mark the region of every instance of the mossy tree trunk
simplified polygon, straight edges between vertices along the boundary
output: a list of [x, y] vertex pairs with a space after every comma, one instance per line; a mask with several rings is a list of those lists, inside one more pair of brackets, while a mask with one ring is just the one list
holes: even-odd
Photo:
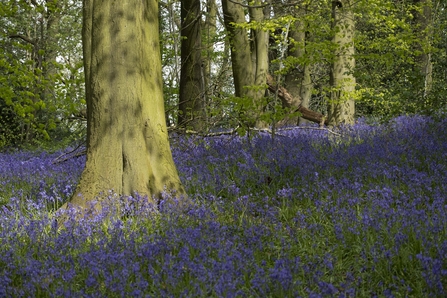
[[158, 6], [157, 1], [122, 0], [118, 1], [104, 0], [83, 0], [83, 36], [87, 110], [87, 156], [86, 165], [70, 203], [87, 208], [89, 202], [107, 194], [109, 190], [122, 195], [130, 195], [135, 192], [148, 196], [149, 200], [160, 198], [160, 194], [164, 189], [175, 190], [180, 194], [184, 193], [170, 150], [164, 112], [158, 22]]
[[355, 31], [354, 20], [354, 16], [351, 5], [352, 0], [332, 0], [332, 17], [334, 34], [333, 41], [336, 47], [334, 58], [331, 71], [331, 94], [328, 111], [328, 119], [329, 125], [350, 124], [354, 124], [355, 108], [354, 95], [356, 82], [353, 71], [355, 65], [354, 50], [354, 35]]

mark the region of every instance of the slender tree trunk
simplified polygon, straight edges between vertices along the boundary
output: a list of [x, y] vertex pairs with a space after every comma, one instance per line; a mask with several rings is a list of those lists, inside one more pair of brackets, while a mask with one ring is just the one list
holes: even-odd
[[148, 200], [159, 199], [164, 189], [175, 190], [180, 194], [184, 193], [170, 150], [164, 111], [162, 88], [161, 63], [158, 31], [158, 6], [155, 0], [142, 1], [132, 0], [111, 1], [107, 0], [84, 0], [83, 13], [83, 36], [87, 109], [87, 161], [79, 183], [70, 203], [83, 207], [88, 207], [89, 202], [106, 195], [111, 190], [120, 195], [130, 195], [134, 192], [148, 196]]
[[[244, 7], [229, 0], [223, 0], [222, 5], [224, 16], [224, 22], [229, 36], [231, 47], [231, 57], [236, 98], [237, 97], [249, 99], [250, 103], [244, 112], [248, 117], [248, 126], [263, 126], [264, 124], [259, 118], [262, 113], [264, 106], [263, 99], [265, 95], [265, 88], [258, 88], [265, 84], [268, 71], [268, 32], [258, 29], [252, 29], [250, 39], [247, 30], [234, 25], [246, 23]], [[250, 15], [250, 19], [257, 22], [262, 22], [265, 18], [266, 11], [262, 8], [257, 7], [255, 8], [249, 8]], [[255, 1], [253, 5], [260, 5], [262, 1]]]
[[[285, 84], [287, 89], [293, 97], [297, 97], [301, 98], [301, 105], [306, 108], [309, 108], [309, 106], [312, 90], [311, 74], [309, 65], [305, 63], [301, 63], [291, 70], [285, 77]], [[299, 59], [305, 57], [306, 30], [304, 22], [299, 19], [305, 15], [305, 10], [301, 7], [297, 13], [298, 19], [291, 27], [289, 34], [290, 43], [288, 53], [289, 56]], [[299, 119], [291, 119], [294, 123], [290, 124], [303, 124], [308, 121], [300, 116]]]
[[433, 65], [432, 65], [430, 49], [431, 45], [431, 40], [433, 35], [432, 20], [432, 5], [431, 0], [413, 0], [414, 5], [416, 6], [416, 10], [413, 12], [414, 16], [414, 30], [419, 41], [415, 48], [416, 56], [415, 58], [419, 73], [423, 81], [423, 96], [426, 97], [430, 92], [432, 88], [432, 77]]
[[[252, 50], [252, 65], [254, 76], [253, 86], [261, 86], [265, 84], [267, 75], [269, 70], [269, 56], [268, 58], [269, 35], [268, 31], [259, 28], [251, 30]], [[265, 89], [257, 87], [254, 91], [255, 96], [253, 100], [254, 106], [258, 113], [255, 125], [257, 127], [267, 127], [269, 123], [264, 120], [258, 119], [264, 109], [264, 103], [263, 99], [265, 95]], [[269, 10], [268, 8], [251, 7], [249, 10], [250, 20], [261, 24], [264, 20], [268, 18]], [[254, 1], [254, 5], [266, 4], [261, 1]]]
[[330, 125], [347, 124], [354, 124], [355, 104], [353, 97], [355, 90], [356, 80], [352, 73], [355, 63], [354, 56], [354, 15], [351, 8], [352, 0], [332, 0], [332, 17], [334, 34], [333, 41], [337, 47], [331, 71], [331, 88], [332, 88], [328, 114], [328, 120]]
[[204, 87], [202, 62], [201, 25], [201, 15], [200, 0], [181, 0], [181, 37], [181, 69], [180, 86], [179, 107], [178, 124], [182, 127], [188, 127], [197, 130], [201, 130], [205, 123]]
[[217, 9], [216, 0], [207, 0], [206, 5], [206, 15], [204, 24], [203, 28], [203, 36], [206, 37], [202, 41], [204, 48], [203, 67], [204, 79], [204, 83], [206, 92], [205, 95], [206, 101], [209, 101], [212, 96], [213, 96], [212, 91], [210, 88], [211, 82], [211, 68], [213, 57], [214, 49], [214, 45], [215, 39], [217, 35]]
[[[251, 29], [252, 51], [252, 65], [254, 76], [254, 85], [260, 85], [265, 84], [266, 77], [268, 72], [268, 55], [269, 35], [268, 31], [261, 29]], [[252, 7], [249, 8], [250, 20], [258, 23], [262, 23], [266, 18], [265, 16], [266, 12], [261, 8], [256, 8]], [[255, 5], [260, 5], [263, 3], [260, 1], [255, 1]], [[264, 96], [264, 92], [259, 92], [259, 96]]]
[[[181, 68], [181, 55], [180, 51], [181, 39], [181, 17], [174, 8], [178, 2], [174, 1], [168, 1], [165, 6], [167, 13], [168, 32], [162, 30], [164, 29], [159, 27], [160, 33], [160, 37], [163, 33], [169, 35], [168, 40], [162, 38], [160, 41], [162, 49], [167, 49], [166, 45], [163, 44], [163, 41], [172, 45], [171, 53], [168, 55], [170, 62], [164, 62], [169, 64], [167, 77], [164, 78], [164, 86], [169, 90], [173, 90], [179, 87]], [[179, 94], [175, 94], [175, 96], [165, 97], [165, 107], [167, 107], [165, 114], [167, 122], [167, 126], [171, 126], [178, 122]], [[159, 20], [164, 17], [159, 12]], [[163, 65], [164, 68], [167, 65]]]
[[241, 97], [246, 96], [249, 90], [247, 87], [252, 85], [254, 81], [253, 67], [251, 65], [251, 55], [249, 37], [245, 29], [234, 26], [237, 24], [245, 23], [245, 15], [244, 10], [241, 6], [234, 3], [229, 0], [223, 0], [222, 4], [225, 26], [228, 32], [228, 36], [230, 40], [231, 50], [231, 57], [234, 83], [235, 93], [236, 96]]
[[[43, 72], [43, 76], [46, 82], [54, 82], [57, 74], [56, 64], [57, 52], [57, 48], [59, 36], [58, 32], [59, 28], [59, 24], [62, 16], [60, 10], [60, 3], [56, 0], [48, 0], [47, 3], [47, 10], [45, 40], [45, 47]], [[53, 97], [53, 91], [54, 85], [50, 86], [46, 86], [42, 99], [47, 100]]]

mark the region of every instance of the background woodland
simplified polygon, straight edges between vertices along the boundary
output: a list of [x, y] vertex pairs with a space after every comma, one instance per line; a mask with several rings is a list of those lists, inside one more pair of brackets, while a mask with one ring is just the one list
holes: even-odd
[[[432, 116], [446, 111], [447, 75], [447, 25], [446, 2], [442, 0], [294, 1], [187, 0], [183, 1], [160, 1], [160, 25], [166, 117], [168, 126], [178, 129], [192, 129], [203, 133], [237, 128], [242, 134], [252, 127], [275, 127], [306, 122], [298, 117], [302, 107], [324, 116], [328, 125], [351, 124], [360, 116], [372, 121], [385, 121], [402, 114], [426, 114]], [[82, 18], [82, 2], [70, 0], [22, 0], [0, 2], [0, 148], [25, 147], [61, 148], [85, 137], [85, 102], [81, 36]], [[268, 91], [268, 76], [291, 93], [292, 100], [285, 100], [278, 91]]]

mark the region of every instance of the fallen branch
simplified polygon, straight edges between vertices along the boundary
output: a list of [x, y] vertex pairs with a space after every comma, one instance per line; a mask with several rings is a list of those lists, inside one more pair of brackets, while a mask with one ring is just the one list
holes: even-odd
[[278, 85], [270, 74], [267, 74], [267, 81], [268, 89], [272, 92], [277, 93], [282, 102], [284, 107], [289, 108], [295, 108], [294, 112], [301, 112], [301, 117], [307, 120], [317, 123], [322, 127], [325, 123], [327, 126], [327, 120], [323, 114], [316, 112], [302, 106], [302, 101], [299, 97], [294, 97], [288, 92], [286, 88]]

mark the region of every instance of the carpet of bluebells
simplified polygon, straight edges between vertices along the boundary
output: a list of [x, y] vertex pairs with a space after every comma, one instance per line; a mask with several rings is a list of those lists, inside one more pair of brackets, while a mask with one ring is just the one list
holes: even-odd
[[0, 153], [0, 297], [447, 297], [447, 118], [435, 119], [421, 116], [401, 116], [386, 124], [367, 125], [362, 119], [356, 125], [337, 129], [339, 135], [323, 130], [304, 128], [277, 131], [273, 136], [262, 132], [248, 138], [231, 135], [203, 138], [195, 136], [171, 136], [174, 157], [182, 180], [193, 203], [190, 207], [179, 212], [170, 200], [162, 201], [155, 207], [139, 196], [120, 198], [110, 192], [109, 199], [121, 202], [118, 209], [112, 205], [97, 216], [81, 217], [74, 208], [64, 212], [65, 224], [58, 229], [59, 207], [73, 192], [85, 162], [85, 157], [72, 158], [60, 163], [53, 162], [63, 152], [18, 152]]

